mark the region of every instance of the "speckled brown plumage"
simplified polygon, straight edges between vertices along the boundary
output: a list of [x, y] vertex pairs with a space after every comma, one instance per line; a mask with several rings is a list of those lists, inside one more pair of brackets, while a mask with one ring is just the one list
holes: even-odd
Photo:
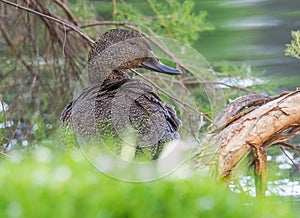
[[[119, 29], [114, 29], [103, 34], [95, 43], [89, 54], [89, 64], [88, 66], [90, 86], [82, 90], [64, 109], [61, 115], [61, 119], [63, 123], [73, 125], [77, 134], [84, 137], [88, 138], [96, 136], [101, 137], [108, 134], [114, 137], [120, 137], [127, 128], [131, 128], [136, 134], [137, 142], [136, 154], [143, 151], [145, 149], [150, 150], [150, 155], [152, 159], [157, 159], [165, 143], [177, 139], [179, 136], [178, 131], [182, 123], [177, 116], [174, 107], [169, 105], [165, 105], [157, 94], [155, 94], [150, 86], [138, 80], [132, 79], [121, 70], [140, 67], [152, 68], [147, 62], [159, 61], [152, 52], [149, 43], [138, 32]], [[155, 68], [156, 71], [171, 73], [181, 73], [163, 65], [163, 70]]]

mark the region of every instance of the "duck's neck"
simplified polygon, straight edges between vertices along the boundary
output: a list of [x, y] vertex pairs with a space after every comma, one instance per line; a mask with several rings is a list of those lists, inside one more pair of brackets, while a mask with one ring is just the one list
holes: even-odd
[[116, 83], [117, 83], [124, 80], [128, 80], [130, 77], [124, 72], [117, 70], [113, 70], [111, 71], [99, 72], [99, 71], [92, 73], [94, 72], [89, 72], [89, 84], [91, 85], [100, 84], [104, 86], [109, 84]]
[[[113, 55], [108, 52], [111, 51], [106, 49], [105, 51], [99, 53], [89, 60], [88, 67], [88, 76], [89, 84], [92, 85], [96, 84], [101, 85], [110, 84], [114, 82], [118, 82], [122, 80], [126, 80], [130, 78], [129, 77], [126, 73], [119, 70], [116, 70], [120, 64], [121, 63], [123, 63], [119, 56], [117, 55]], [[117, 53], [113, 52], [113, 54]]]

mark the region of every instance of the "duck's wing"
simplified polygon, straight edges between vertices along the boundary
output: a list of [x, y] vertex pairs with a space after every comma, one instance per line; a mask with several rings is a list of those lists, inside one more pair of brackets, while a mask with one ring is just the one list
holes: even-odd
[[73, 101], [70, 101], [65, 107], [62, 112], [60, 116], [60, 121], [64, 123], [65, 124], [69, 123], [70, 121], [71, 114], [73, 103]]
[[63, 110], [60, 117], [60, 121], [61, 121], [66, 124], [70, 123], [71, 122], [72, 114], [73, 111], [76, 106], [80, 104], [81, 106], [87, 100], [95, 98], [96, 95], [100, 88], [99, 86], [95, 85], [93, 86], [91, 86], [84, 89], [80, 92], [79, 92], [77, 96], [75, 96], [73, 100], [68, 103]]
[[63, 110], [60, 117], [60, 121], [67, 124], [71, 121], [72, 113], [72, 112], [76, 106], [86, 103], [86, 101], [90, 102], [94, 102], [95, 108], [96, 106], [96, 101], [99, 101], [104, 96], [108, 94], [106, 93], [113, 93], [129, 79], [126, 78], [124, 79], [120, 79], [114, 82], [108, 82], [104, 81], [104, 83], [100, 85], [101, 84], [96, 84], [85, 88], [75, 96], [73, 100], [68, 103]]
[[178, 131], [181, 124], [180, 119], [176, 116], [176, 112], [173, 106], [165, 105], [157, 94], [154, 93], [151, 87], [137, 80], [130, 80], [122, 85], [112, 101], [112, 114], [116, 114], [115, 122], [119, 128], [124, 128], [128, 125], [138, 131], [140, 135], [144, 136], [144, 140], [149, 140], [149, 143], [141, 143], [143, 144], [151, 146], [151, 144], [164, 140], [169, 141], [178, 138]]

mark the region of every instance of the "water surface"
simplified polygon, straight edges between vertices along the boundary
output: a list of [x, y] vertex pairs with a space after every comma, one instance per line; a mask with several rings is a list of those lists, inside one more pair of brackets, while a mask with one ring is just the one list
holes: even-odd
[[265, 71], [264, 75], [271, 79], [270, 82], [278, 84], [281, 90], [292, 90], [300, 86], [300, 78], [299, 74], [300, 60], [284, 56], [285, 45], [291, 41], [290, 31], [300, 29], [300, 0], [289, 0], [285, 1], [279, 0], [208, 0], [197, 2], [197, 8], [208, 11], [208, 19], [214, 23], [216, 28], [215, 31], [203, 33], [196, 45], [198, 50], [206, 57], [211, 64], [217, 65], [224, 61], [239, 65], [246, 63], [261, 71]]

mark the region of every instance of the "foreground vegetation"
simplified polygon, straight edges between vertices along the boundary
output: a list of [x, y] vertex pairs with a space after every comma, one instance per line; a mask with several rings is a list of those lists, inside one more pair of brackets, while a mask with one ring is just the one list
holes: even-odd
[[75, 149], [71, 152], [62, 152], [61, 149], [55, 150], [47, 146], [55, 145], [45, 142], [46, 146], [36, 147], [26, 154], [21, 150], [10, 153], [10, 158], [1, 161], [0, 182], [0, 217], [130, 217], [250, 217], [298, 217], [299, 209], [293, 208], [293, 204], [277, 199], [269, 199], [265, 201], [252, 198], [239, 194], [232, 193], [221, 184], [215, 182], [208, 178], [196, 174], [187, 179], [171, 179], [167, 177], [157, 181], [146, 183], [129, 183], [116, 180], [97, 171], [85, 158], [80, 151]]

